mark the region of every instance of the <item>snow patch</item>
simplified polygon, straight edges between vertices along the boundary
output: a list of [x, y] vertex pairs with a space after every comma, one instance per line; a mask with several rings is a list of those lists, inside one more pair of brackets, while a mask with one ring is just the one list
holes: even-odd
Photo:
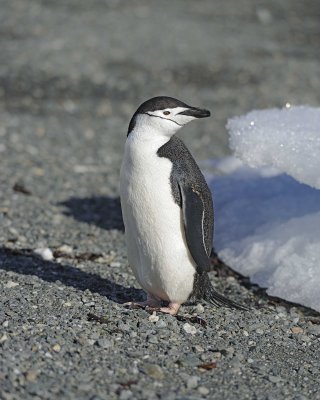
[[320, 113], [319, 108], [308, 107], [304, 106], [294, 107], [288, 107], [281, 109], [275, 109], [252, 111], [244, 116], [233, 118], [228, 121], [227, 128], [230, 134], [230, 146], [236, 156], [240, 158], [248, 165], [254, 167], [271, 166], [275, 168], [280, 172], [285, 172], [301, 182], [320, 189]]
[[231, 145], [236, 155], [249, 165], [263, 168], [252, 168], [245, 165], [237, 158], [230, 157], [213, 163], [217, 174], [208, 181], [214, 195], [215, 209], [215, 248], [222, 260], [236, 271], [251, 278], [251, 281], [267, 289], [268, 294], [304, 305], [320, 311], [320, 190], [315, 189], [320, 187], [320, 108], [294, 107], [290, 109], [253, 111], [242, 117], [234, 118], [228, 122]]

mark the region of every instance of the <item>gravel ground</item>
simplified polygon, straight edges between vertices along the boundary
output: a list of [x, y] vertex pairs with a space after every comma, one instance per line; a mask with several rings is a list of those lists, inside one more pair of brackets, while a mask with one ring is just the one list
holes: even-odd
[[121, 303], [143, 296], [127, 265], [118, 192], [118, 175], [129, 117], [141, 102], [154, 95], [172, 95], [193, 105], [211, 109], [215, 117], [187, 127], [181, 134], [198, 161], [227, 154], [227, 137], [224, 126], [227, 118], [256, 108], [281, 106], [286, 103], [320, 105], [319, 38], [320, 7], [317, 0], [265, 1], [244, 0], [218, 1], [82, 0], [0, 0], [0, 196], [0, 399], [122, 399], [320, 399], [320, 317], [311, 310], [268, 297], [264, 292], [217, 261], [211, 276], [216, 287], [233, 299], [251, 307], [250, 313], [190, 304], [183, 307], [179, 318], [126, 309]]

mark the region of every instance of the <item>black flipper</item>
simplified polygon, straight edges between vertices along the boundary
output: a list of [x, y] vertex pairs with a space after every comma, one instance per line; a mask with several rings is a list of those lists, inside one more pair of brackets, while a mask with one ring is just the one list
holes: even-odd
[[186, 238], [189, 250], [193, 258], [201, 270], [208, 273], [211, 269], [210, 261], [206, 249], [204, 241], [204, 228], [203, 224], [204, 218], [204, 207], [203, 202], [198, 191], [197, 191], [191, 187], [179, 186], [182, 199], [182, 207]]

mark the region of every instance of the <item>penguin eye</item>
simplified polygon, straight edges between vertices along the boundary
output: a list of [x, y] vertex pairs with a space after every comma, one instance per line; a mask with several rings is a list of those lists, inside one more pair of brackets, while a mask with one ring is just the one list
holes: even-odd
[[168, 111], [163, 111], [164, 116], [165, 115], [169, 115], [171, 113]]

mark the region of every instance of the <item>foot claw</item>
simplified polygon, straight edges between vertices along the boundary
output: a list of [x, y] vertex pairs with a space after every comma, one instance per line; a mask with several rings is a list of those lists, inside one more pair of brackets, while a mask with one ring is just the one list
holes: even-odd
[[168, 307], [161, 307], [159, 311], [165, 313], [169, 314], [173, 316], [177, 314], [181, 305], [176, 303], [169, 303]]

